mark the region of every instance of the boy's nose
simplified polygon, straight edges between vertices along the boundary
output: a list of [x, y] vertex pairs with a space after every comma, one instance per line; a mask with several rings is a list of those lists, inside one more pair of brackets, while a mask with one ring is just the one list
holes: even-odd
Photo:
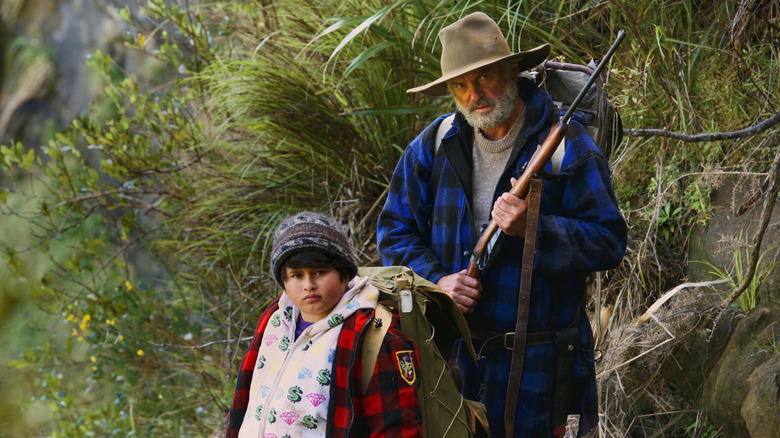
[[303, 287], [305, 291], [311, 291], [315, 289], [316, 289], [316, 284], [311, 276], [306, 276], [304, 282]]

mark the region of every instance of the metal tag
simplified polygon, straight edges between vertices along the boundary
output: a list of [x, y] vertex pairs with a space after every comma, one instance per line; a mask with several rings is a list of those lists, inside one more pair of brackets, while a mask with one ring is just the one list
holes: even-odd
[[413, 299], [411, 291], [407, 290], [403, 290], [401, 293], [400, 305], [400, 309], [402, 313], [410, 313], [413, 308]]

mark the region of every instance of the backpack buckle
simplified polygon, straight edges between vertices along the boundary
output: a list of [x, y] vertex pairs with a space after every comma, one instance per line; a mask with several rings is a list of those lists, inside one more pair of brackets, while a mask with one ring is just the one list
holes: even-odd
[[515, 332], [508, 332], [503, 334], [503, 340], [504, 348], [508, 350], [512, 350], [513, 348], [514, 338]]

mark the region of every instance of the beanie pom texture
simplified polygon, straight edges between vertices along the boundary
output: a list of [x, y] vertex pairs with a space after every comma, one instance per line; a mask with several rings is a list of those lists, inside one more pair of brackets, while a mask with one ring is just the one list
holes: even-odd
[[340, 225], [330, 218], [319, 213], [308, 211], [304, 211], [291, 216], [282, 221], [275, 232], [271, 255], [271, 270], [277, 282], [281, 285], [283, 284], [281, 270], [285, 260], [290, 256], [296, 253], [314, 249], [320, 250], [344, 260], [356, 274], [358, 261], [353, 252], [343, 229]]

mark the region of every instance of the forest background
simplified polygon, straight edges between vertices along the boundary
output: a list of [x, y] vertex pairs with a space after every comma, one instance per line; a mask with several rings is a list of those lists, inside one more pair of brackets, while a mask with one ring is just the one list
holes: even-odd
[[[393, 168], [405, 146], [439, 114], [452, 111], [452, 101], [405, 94], [406, 89], [437, 78], [439, 70], [438, 30], [469, 12], [484, 11], [497, 20], [513, 48], [551, 43], [553, 56], [581, 65], [604, 54], [620, 28], [630, 32], [611, 62], [607, 89], [626, 129], [624, 139], [610, 155], [615, 191], [630, 231], [628, 251], [620, 268], [600, 274], [589, 304], [603, 357], [598, 365], [601, 403], [600, 436], [725, 436], [692, 395], [679, 394], [658, 370], [682, 336], [656, 350], [659, 342], [637, 337], [634, 329], [663, 294], [689, 279], [691, 233], [706, 228], [713, 215], [712, 194], [730, 177], [757, 193], [747, 209], [774, 205], [778, 146], [777, 112], [780, 1], [708, 1], [638, 2], [545, 0], [536, 2], [391, 0], [297, 2], [288, 0], [221, 1], [151, 0], [113, 9], [127, 24], [120, 50], [94, 52], [87, 61], [97, 92], [89, 107], [62, 126], [51, 121], [39, 129], [40, 141], [29, 143], [9, 127], [13, 110], [45, 97], [52, 75], [52, 49], [29, 37], [3, 40], [3, 111], [0, 120], [0, 362], [0, 429], [5, 436], [215, 436], [221, 433], [238, 366], [261, 310], [279, 290], [267, 270], [271, 231], [289, 213], [303, 209], [323, 210], [342, 221], [364, 265], [378, 264], [374, 226]], [[774, 264], [775, 250], [751, 272], [764, 232], [747, 232], [739, 241], [722, 244], [732, 263], [705, 262], [706, 272], [730, 288], [700, 288], [688, 298], [696, 304], [696, 322], [682, 321], [683, 334], [704, 330], [725, 307], [748, 313], [760, 298], [756, 291]], [[33, 0], [2, 0], [0, 10], [4, 31], [23, 16]], [[753, 126], [762, 127], [732, 135], [693, 137], [683, 135], [737, 131]], [[748, 294], [728, 296], [746, 284]], [[762, 296], [778, 302], [776, 291]]]

